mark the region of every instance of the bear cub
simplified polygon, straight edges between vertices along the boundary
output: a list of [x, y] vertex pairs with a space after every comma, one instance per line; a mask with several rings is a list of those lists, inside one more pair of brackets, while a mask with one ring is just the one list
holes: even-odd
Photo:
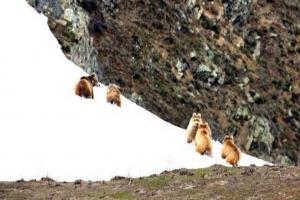
[[107, 93], [106, 95], [106, 99], [108, 103], [115, 104], [120, 107], [121, 107], [121, 94], [119, 86], [118, 86], [114, 84], [110, 84], [108, 87]]
[[202, 155], [206, 154], [205, 153], [210, 156], [212, 155], [212, 142], [210, 130], [209, 126], [207, 122], [203, 123], [201, 123], [198, 125], [198, 129], [196, 133], [195, 139], [196, 151]]
[[233, 140], [233, 136], [226, 135], [224, 138], [222, 151], [222, 155], [221, 155], [223, 159], [227, 159], [225, 160], [234, 167], [238, 166], [238, 163], [240, 159], [241, 155], [240, 149], [235, 145]]

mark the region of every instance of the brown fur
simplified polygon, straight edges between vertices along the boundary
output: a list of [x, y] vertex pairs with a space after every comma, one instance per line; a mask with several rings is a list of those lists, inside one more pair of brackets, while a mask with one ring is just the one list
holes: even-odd
[[212, 139], [212, 133], [210, 127], [206, 121], [205, 123], [207, 127], [208, 132], [211, 139]]
[[231, 136], [226, 135], [223, 142], [222, 155], [221, 155], [224, 160], [225, 158], [227, 162], [233, 166], [237, 166], [241, 156], [241, 153], [238, 147], [234, 144], [233, 137]]
[[89, 98], [93, 99], [94, 97], [93, 87], [95, 86], [99, 86], [96, 74], [95, 75], [94, 73], [89, 76], [83, 76], [81, 77], [79, 82], [76, 84], [75, 89], [75, 94], [81, 97]]
[[120, 107], [121, 107], [121, 94], [120, 89], [117, 85], [113, 84], [110, 84], [108, 87], [107, 93], [106, 96], [107, 102], [112, 103], [110, 104], [115, 104]]
[[196, 151], [202, 155], [206, 153], [211, 156], [212, 154], [212, 140], [209, 132], [210, 130], [207, 122], [203, 123], [201, 123], [198, 125], [198, 129], [196, 133], [195, 139]]
[[187, 129], [186, 135], [187, 139], [187, 143], [192, 143], [190, 142], [194, 141], [195, 137], [198, 127], [199, 123], [203, 123], [202, 122], [201, 114], [199, 113], [193, 113], [188, 126]]

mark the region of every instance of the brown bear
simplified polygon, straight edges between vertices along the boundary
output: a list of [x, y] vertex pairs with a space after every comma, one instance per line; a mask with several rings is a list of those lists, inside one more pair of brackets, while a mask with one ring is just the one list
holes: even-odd
[[202, 118], [200, 113], [193, 113], [188, 125], [186, 132], [187, 143], [192, 143], [190, 142], [194, 141], [195, 137], [198, 127], [199, 123], [202, 123]]
[[211, 156], [212, 154], [212, 140], [210, 134], [210, 130], [207, 122], [203, 123], [201, 123], [198, 125], [198, 129], [196, 133], [195, 139], [196, 151], [202, 155], [206, 153], [207, 155]]
[[89, 98], [94, 99], [94, 95], [93, 88], [95, 86], [100, 86], [100, 84], [98, 82], [97, 77], [95, 73], [93, 73], [89, 76], [82, 76], [77, 84], [76, 83], [75, 90], [75, 94], [81, 97]]
[[110, 104], [115, 104], [120, 107], [121, 107], [121, 94], [119, 86], [118, 86], [114, 84], [110, 84], [108, 87], [107, 94], [106, 93], [106, 98], [107, 102], [112, 103]]
[[240, 149], [235, 145], [233, 140], [233, 136], [230, 136], [226, 135], [223, 142], [222, 155], [221, 155], [224, 160], [226, 157], [226, 161], [234, 167], [236, 167], [237, 166], [240, 159], [241, 155]]

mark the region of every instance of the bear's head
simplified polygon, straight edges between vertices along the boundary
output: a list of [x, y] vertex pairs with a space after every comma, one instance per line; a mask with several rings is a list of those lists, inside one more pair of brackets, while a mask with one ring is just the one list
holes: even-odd
[[116, 90], [114, 91], [120, 92], [119, 89], [120, 91], [120, 87], [118, 85], [114, 84], [109, 84], [108, 89], [111, 90]]
[[204, 134], [209, 134], [209, 127], [207, 122], [200, 122], [198, 125], [198, 130], [202, 132]]
[[197, 121], [202, 121], [201, 113], [195, 113], [195, 111], [192, 115], [192, 119], [194, 120], [197, 119]]
[[224, 138], [223, 143], [227, 142], [228, 141], [232, 141], [233, 143], [233, 136], [231, 135], [226, 135]]
[[204, 129], [208, 129], [208, 123], [206, 121], [205, 123], [201, 123], [199, 124], [199, 128]]
[[89, 76], [88, 77], [88, 78], [90, 82], [93, 86], [100, 86], [100, 83], [98, 82], [97, 75], [94, 73], [93, 73]]

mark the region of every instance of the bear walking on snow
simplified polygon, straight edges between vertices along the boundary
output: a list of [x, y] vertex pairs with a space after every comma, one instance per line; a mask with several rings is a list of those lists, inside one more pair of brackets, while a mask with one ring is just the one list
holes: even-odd
[[207, 155], [211, 156], [212, 154], [212, 141], [210, 131], [210, 129], [207, 122], [203, 123], [201, 123], [198, 125], [198, 129], [196, 133], [195, 139], [196, 151], [202, 155], [206, 153]]
[[237, 166], [241, 156], [241, 153], [238, 147], [234, 144], [233, 137], [231, 136], [226, 135], [223, 142], [222, 155], [221, 155], [224, 160], [226, 157], [226, 161], [234, 167]]
[[110, 84], [108, 87], [107, 94], [106, 93], [106, 98], [107, 102], [112, 103], [110, 104], [115, 104], [120, 107], [121, 107], [121, 94], [119, 86], [118, 86], [114, 84]]
[[90, 98], [90, 99], [94, 99], [94, 95], [93, 88], [95, 86], [100, 86], [98, 82], [97, 77], [95, 73], [94, 73], [89, 76], [83, 76], [79, 79], [81, 80], [76, 84], [75, 89], [75, 94], [81, 97]]
[[198, 127], [199, 123], [203, 123], [202, 122], [201, 114], [199, 113], [193, 113], [187, 128], [186, 136], [187, 138], [187, 143], [190, 143], [194, 141], [195, 137]]

